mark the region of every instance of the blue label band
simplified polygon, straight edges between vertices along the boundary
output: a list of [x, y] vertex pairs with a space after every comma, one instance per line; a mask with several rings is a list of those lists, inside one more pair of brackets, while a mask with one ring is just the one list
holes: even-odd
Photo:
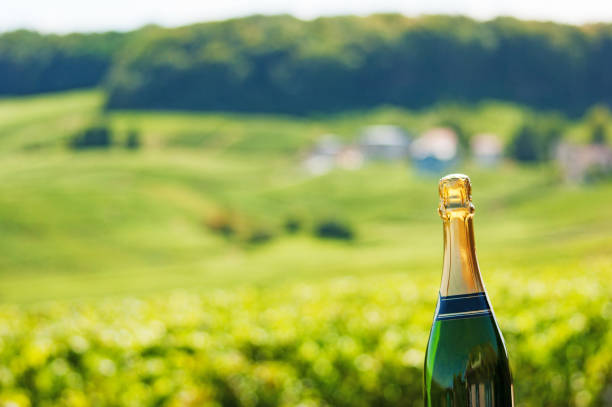
[[438, 307], [436, 311], [436, 320], [444, 320], [475, 317], [482, 316], [491, 314], [491, 310], [485, 292], [478, 293], [440, 297], [439, 298]]

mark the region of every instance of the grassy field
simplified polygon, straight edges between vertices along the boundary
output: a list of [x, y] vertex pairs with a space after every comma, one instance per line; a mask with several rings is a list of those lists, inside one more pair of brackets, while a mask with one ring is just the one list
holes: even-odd
[[[0, 404], [15, 406], [101, 406], [105, 405], [190, 406], [313, 406], [420, 405], [422, 358], [441, 273], [442, 231], [437, 211], [437, 176], [417, 173], [406, 163], [371, 163], [356, 171], [338, 170], [315, 178], [305, 173], [300, 164], [303, 154], [321, 134], [332, 132], [347, 140], [358, 137], [360, 127], [389, 122], [416, 131], [453, 120], [471, 133], [494, 130], [507, 139], [517, 127], [537, 113], [515, 106], [491, 102], [476, 106], [440, 106], [416, 113], [385, 108], [329, 117], [302, 118], [159, 112], [103, 112], [103, 95], [96, 90], [0, 101]], [[517, 406], [607, 406], [612, 389], [612, 304], [611, 182], [572, 186], [562, 183], [553, 165], [523, 166], [507, 161], [494, 169], [480, 168], [465, 160], [450, 170], [468, 173], [472, 177], [477, 248], [483, 274], [508, 345], [515, 374]], [[67, 147], [71, 136], [92, 122], [104, 122], [114, 129], [115, 144], [112, 148], [75, 152]], [[312, 234], [316, 224], [333, 218], [352, 227], [356, 237], [348, 241], [321, 239]], [[136, 130], [142, 136], [142, 148], [131, 151], [122, 146], [127, 133]], [[584, 122], [566, 120], [569, 138], [584, 139]], [[229, 238], [210, 226], [229, 221], [236, 230]], [[284, 227], [289, 220], [300, 225], [294, 233]], [[266, 239], [250, 239], [263, 231]]]
[[[0, 293], [4, 301], [27, 301], [112, 294], [145, 293], [155, 290], [182, 287], [201, 288], [249, 284], [268, 285], [289, 281], [343, 275], [402, 272], [431, 274], [433, 286], [437, 285], [441, 253], [441, 227], [435, 210], [437, 202], [436, 179], [419, 177], [400, 166], [375, 166], [355, 172], [339, 172], [313, 179], [304, 176], [283, 160], [264, 167], [255, 159], [191, 153], [125, 153], [35, 156], [23, 155], [4, 160], [1, 177], [0, 208], [2, 218]], [[572, 188], [556, 185], [550, 172], [509, 167], [496, 175], [477, 170], [472, 171], [477, 209], [477, 244], [485, 273], [503, 273], [556, 268], [559, 273], [583, 272], [592, 267], [610, 267], [611, 222], [608, 216], [611, 185]], [[257, 245], [244, 245], [213, 233], [206, 228], [205, 219], [218, 211], [231, 211], [274, 232], [271, 241]], [[321, 241], [310, 234], [313, 221], [330, 217], [340, 218], [355, 226], [357, 239], [349, 243]], [[296, 214], [304, 221], [304, 230], [292, 236], [283, 232], [282, 222]]]
[[[81, 126], [100, 115], [102, 96], [94, 91], [0, 101], [0, 226], [4, 232], [0, 237], [0, 301], [35, 302], [43, 300], [146, 293], [177, 288], [199, 289], [253, 285], [263, 286], [335, 276], [404, 273], [431, 276], [431, 291], [437, 284], [441, 258], [441, 230], [437, 212], [437, 177], [419, 175], [404, 164], [371, 164], [358, 171], [336, 171], [321, 177], [309, 177], [300, 168], [300, 155], [320, 133], [335, 132], [346, 138], [356, 137], [361, 126], [373, 123], [396, 123], [416, 130], [441, 120], [459, 108], [445, 108], [402, 116], [398, 110], [380, 110], [352, 120], [347, 116], [311, 120], [256, 116], [131, 113], [112, 113], [106, 118], [119, 136], [131, 129], [140, 130], [145, 147], [133, 152], [117, 147], [110, 150], [74, 153], [66, 149], [66, 140]], [[559, 183], [554, 169], [543, 167], [524, 168], [508, 163], [493, 172], [464, 163], [454, 169], [472, 175], [477, 213], [477, 242], [484, 273], [538, 273], [544, 269], [557, 271], [561, 275], [610, 266], [611, 222], [608, 215], [612, 184], [569, 187]], [[206, 227], [206, 220], [221, 213], [240, 218], [245, 224], [266, 230], [273, 238], [263, 244], [249, 245], [217, 235]], [[525, 113], [514, 107], [493, 104], [464, 110], [467, 124], [483, 116], [483, 127], [499, 112], [498, 129], [516, 127]], [[329, 218], [344, 220], [355, 229], [357, 238], [350, 243], [324, 241], [311, 234], [314, 223]], [[297, 234], [285, 233], [283, 223], [296, 217], [303, 226]]]

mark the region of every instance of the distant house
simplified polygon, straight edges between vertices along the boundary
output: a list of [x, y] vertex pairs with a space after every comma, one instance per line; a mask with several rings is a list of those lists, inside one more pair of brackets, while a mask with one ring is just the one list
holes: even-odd
[[472, 155], [476, 163], [483, 166], [493, 166], [498, 163], [502, 156], [503, 148], [503, 144], [500, 138], [496, 134], [484, 133], [475, 135], [471, 140], [471, 149]]
[[422, 135], [412, 143], [410, 151], [415, 166], [418, 170], [428, 172], [440, 172], [444, 170], [454, 162], [457, 156], [458, 148], [458, 138], [456, 134], [452, 129], [446, 128], [433, 128]]
[[362, 167], [364, 160], [363, 154], [359, 148], [354, 146], [348, 146], [340, 150], [336, 157], [335, 164], [340, 168], [348, 170], [356, 170]]
[[602, 144], [578, 145], [567, 143], [560, 143], [557, 147], [555, 153], [555, 158], [564, 175], [565, 179], [570, 182], [580, 182], [584, 181], [589, 172], [594, 170], [612, 173], [612, 150], [607, 146]]
[[408, 136], [401, 128], [391, 125], [375, 125], [367, 127], [362, 131], [360, 141], [360, 148], [365, 159], [374, 160], [392, 161], [406, 158], [409, 154], [409, 149], [410, 141]]
[[304, 166], [309, 173], [313, 175], [321, 175], [330, 171], [336, 167], [349, 170], [355, 170], [360, 168], [363, 163], [363, 155], [360, 149], [355, 146], [346, 146], [342, 144], [338, 136], [331, 134], [325, 134], [319, 140], [312, 149], [304, 161]]
[[329, 156], [334, 156], [344, 147], [338, 135], [328, 133], [321, 136], [313, 148], [313, 152], [317, 154]]
[[306, 158], [303, 163], [306, 170], [313, 175], [322, 175], [334, 169], [336, 157], [343, 148], [343, 146], [338, 136], [331, 134], [326, 134], [320, 137], [320, 138]]

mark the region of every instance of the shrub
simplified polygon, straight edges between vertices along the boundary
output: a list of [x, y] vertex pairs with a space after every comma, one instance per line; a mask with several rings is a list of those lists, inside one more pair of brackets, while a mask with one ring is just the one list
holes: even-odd
[[204, 223], [207, 228], [213, 232], [221, 235], [225, 237], [231, 237], [236, 233], [236, 229], [234, 223], [234, 218], [232, 214], [226, 211], [216, 211], [211, 214], [205, 219]]
[[350, 225], [341, 221], [334, 219], [329, 219], [320, 222], [316, 225], [315, 230], [315, 235], [320, 238], [334, 239], [347, 240], [352, 240], [354, 237], [354, 232]]
[[549, 159], [552, 151], [552, 148], [560, 138], [565, 128], [566, 122], [556, 114], [549, 116], [542, 116], [535, 120], [531, 120], [524, 124], [517, 130], [508, 146], [508, 155], [518, 161], [527, 162], [534, 162], [543, 161]]
[[607, 132], [606, 127], [603, 123], [597, 123], [592, 126], [591, 133], [591, 142], [594, 144], [605, 144], [607, 139], [606, 132]]
[[584, 179], [586, 182], [593, 183], [612, 180], [612, 168], [609, 166], [593, 165], [586, 171]]
[[589, 110], [585, 115], [585, 119], [589, 126], [591, 142], [595, 144], [605, 144], [607, 141], [607, 127], [612, 118], [612, 116], [608, 108], [603, 105], [596, 105], [589, 109]]
[[260, 226], [252, 226], [248, 231], [248, 232], [244, 239], [248, 243], [255, 244], [259, 244], [264, 243], [272, 239], [274, 235], [273, 235], [272, 231], [264, 227]]
[[127, 149], [136, 150], [134, 149], [139, 149], [141, 145], [140, 135], [138, 131], [136, 130], [130, 130], [127, 135], [126, 138], [126, 143], [125, 145]]
[[537, 137], [533, 128], [528, 125], [523, 125], [515, 135], [509, 147], [511, 157], [519, 161], [528, 162], [532, 162], [536, 161], [540, 158], [540, 154]]
[[252, 244], [260, 244], [268, 241], [272, 239], [274, 235], [270, 228], [252, 221], [231, 211], [225, 210], [219, 210], [207, 217], [204, 223], [207, 228], [213, 232], [227, 238], [237, 242]]
[[77, 150], [81, 149], [96, 148], [109, 148], [112, 144], [112, 131], [107, 125], [99, 124], [84, 129], [73, 136], [69, 143], [70, 147]]
[[286, 219], [283, 225], [284, 230], [288, 233], [293, 234], [298, 232], [302, 227], [302, 222], [299, 218], [292, 216]]

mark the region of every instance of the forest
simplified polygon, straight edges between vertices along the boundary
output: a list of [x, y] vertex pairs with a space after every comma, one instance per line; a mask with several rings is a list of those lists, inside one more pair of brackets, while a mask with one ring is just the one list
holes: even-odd
[[349, 16], [319, 18], [308, 22], [289, 16], [254, 16], [218, 22], [210, 22], [175, 28], [147, 26], [131, 32], [58, 35], [45, 35], [23, 30], [0, 35], [0, 95], [16, 95], [101, 86], [108, 92], [107, 109], [148, 109], [284, 113], [298, 115], [360, 109], [383, 105], [420, 109], [439, 101], [472, 102], [490, 99], [509, 101], [577, 116], [594, 104], [612, 105], [612, 78], [609, 74], [612, 57], [612, 23], [577, 26], [502, 18], [481, 22], [458, 16], [426, 16], [411, 18], [396, 14], [382, 14], [365, 17]]

